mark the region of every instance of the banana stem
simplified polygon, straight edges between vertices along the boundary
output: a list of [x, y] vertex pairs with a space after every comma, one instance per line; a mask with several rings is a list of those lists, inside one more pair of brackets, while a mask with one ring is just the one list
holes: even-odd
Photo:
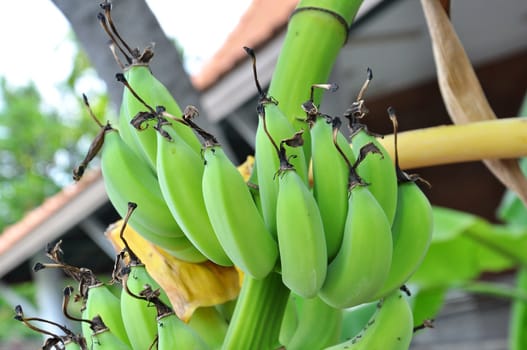
[[[399, 164], [402, 169], [407, 169], [455, 163], [475, 161], [486, 159], [501, 159], [522, 157], [527, 155], [527, 120], [523, 118], [505, 118], [501, 119], [469, 123], [460, 125], [445, 125], [402, 132], [398, 133], [398, 146]], [[394, 144], [393, 135], [387, 135], [379, 140], [393, 158], [394, 154]]]
[[246, 275], [244, 280], [237, 304], [222, 347], [223, 350], [236, 350], [240, 349], [265, 350], [277, 348], [279, 344], [278, 340], [281, 323], [288, 298], [290, 293], [283, 283], [280, 274], [273, 272], [261, 280], [256, 280]]

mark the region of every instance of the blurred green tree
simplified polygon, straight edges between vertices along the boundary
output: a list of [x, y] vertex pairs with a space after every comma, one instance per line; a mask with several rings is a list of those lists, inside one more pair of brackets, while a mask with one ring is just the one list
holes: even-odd
[[[97, 128], [87, 115], [83, 108], [81, 96], [76, 92], [78, 83], [84, 79], [95, 79], [95, 74], [86, 56], [82, 51], [78, 51], [73, 68], [67, 80], [58, 87], [64, 104], [64, 108], [54, 108], [45, 103], [41, 94], [32, 82], [24, 86], [11, 87], [4, 79], [0, 79], [0, 232], [23, 217], [24, 213], [41, 204], [47, 197], [56, 193], [63, 186], [73, 182], [71, 172], [75, 165], [82, 159]], [[107, 96], [98, 94], [90, 99], [95, 111], [101, 118], [105, 117], [108, 100]]]

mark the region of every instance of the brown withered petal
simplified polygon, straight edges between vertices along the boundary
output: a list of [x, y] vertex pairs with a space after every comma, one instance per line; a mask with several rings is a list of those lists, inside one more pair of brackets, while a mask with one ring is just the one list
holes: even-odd
[[[438, 81], [444, 102], [450, 117], [456, 125], [486, 120], [492, 120], [497, 118], [486, 98], [468, 57], [440, 1], [421, 0], [431, 38], [434, 57], [438, 74]], [[508, 188], [517, 193], [527, 206], [527, 181], [520, 169], [517, 159], [485, 159], [484, 163], [495, 176]]]

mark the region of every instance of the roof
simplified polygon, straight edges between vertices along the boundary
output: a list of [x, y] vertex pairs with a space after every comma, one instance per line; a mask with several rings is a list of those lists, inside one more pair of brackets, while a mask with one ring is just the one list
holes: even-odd
[[192, 83], [197, 90], [205, 90], [211, 86], [246, 57], [243, 46], [251, 47], [255, 49], [266, 42], [278, 32], [285, 28], [290, 15], [300, 0], [253, 0], [251, 4], [241, 18], [235, 29], [231, 32], [222, 46], [202, 68], [198, 73], [191, 77]]

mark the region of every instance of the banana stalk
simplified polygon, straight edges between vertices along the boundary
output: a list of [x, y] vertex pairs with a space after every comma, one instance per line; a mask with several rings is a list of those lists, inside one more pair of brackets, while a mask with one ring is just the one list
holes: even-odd
[[277, 273], [272, 272], [263, 279], [257, 280], [246, 275], [242, 287], [239, 297], [222, 349], [227, 350], [249, 349], [254, 350], [266, 350], [278, 348], [281, 323], [290, 292], [283, 284], [281, 276]]
[[[331, 70], [341, 48], [347, 41], [349, 26], [356, 14], [363, 0], [331, 0], [327, 1], [313, 0], [301, 0], [291, 17], [286, 35], [271, 81], [268, 94], [280, 102], [280, 108], [297, 130], [308, 129], [306, 122], [297, 118], [305, 115], [300, 105], [310, 98], [308, 87], [328, 80]], [[303, 148], [307, 159], [310, 159], [311, 150], [309, 133], [306, 133]], [[322, 92], [318, 91], [314, 96], [313, 102], [316, 106], [320, 104]]]
[[[402, 132], [398, 133], [398, 144], [399, 164], [402, 169], [408, 169], [454, 163], [477, 161], [482, 159], [513, 158], [527, 156], [527, 119], [516, 117], [476, 122], [459, 125], [444, 125]], [[387, 135], [379, 140], [393, 159], [394, 155], [394, 148], [393, 135]]]

